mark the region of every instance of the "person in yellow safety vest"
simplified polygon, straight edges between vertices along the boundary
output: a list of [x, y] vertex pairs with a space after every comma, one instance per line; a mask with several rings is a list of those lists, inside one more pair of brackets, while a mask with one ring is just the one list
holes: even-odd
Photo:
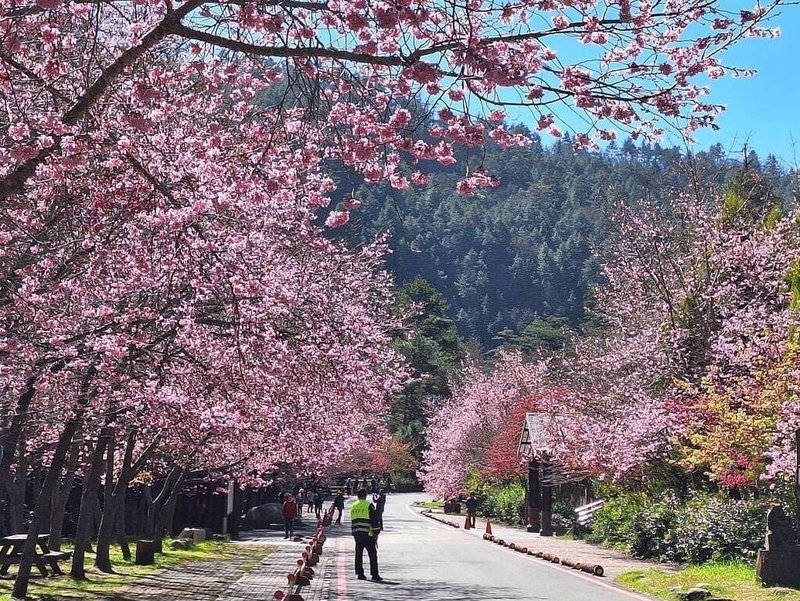
[[350, 507], [351, 531], [355, 540], [355, 569], [358, 579], [366, 580], [363, 565], [363, 550], [367, 550], [370, 565], [371, 579], [379, 582], [383, 580], [379, 575], [377, 553], [377, 537], [380, 531], [378, 524], [374, 505], [366, 500], [367, 494], [366, 489], [360, 489], [357, 494], [358, 500]]

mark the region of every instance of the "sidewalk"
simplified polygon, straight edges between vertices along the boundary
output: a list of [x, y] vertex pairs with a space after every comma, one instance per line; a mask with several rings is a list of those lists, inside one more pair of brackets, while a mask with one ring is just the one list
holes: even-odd
[[[303, 535], [304, 542], [284, 541], [282, 531], [254, 531], [246, 533], [242, 540], [231, 542], [232, 549], [246, 547], [248, 552], [240, 554], [232, 553], [228, 556], [213, 561], [193, 562], [166, 568], [144, 578], [140, 578], [122, 593], [111, 597], [110, 601], [272, 601], [274, 593], [279, 590], [288, 593], [287, 575], [293, 571], [310, 537]], [[327, 598], [326, 587], [326, 572], [330, 569], [335, 552], [335, 545], [327, 543], [315, 569], [315, 577], [309, 586], [302, 588], [301, 594], [305, 601], [322, 601]]]
[[[672, 571], [676, 568], [673, 565], [638, 559], [619, 551], [577, 540], [560, 537], [542, 537], [537, 533], [529, 533], [522, 528], [499, 525], [492, 522], [492, 530], [495, 537], [527, 547], [531, 551], [549, 553], [560, 558], [582, 563], [599, 564], [604, 568], [605, 577], [611, 580], [626, 572], [657, 567], [666, 571]], [[464, 531], [467, 534], [481, 538], [485, 532], [486, 520], [481, 518], [476, 521], [476, 528]], [[446, 515], [440, 510], [434, 510], [433, 514], [458, 523], [463, 530], [465, 515]]]

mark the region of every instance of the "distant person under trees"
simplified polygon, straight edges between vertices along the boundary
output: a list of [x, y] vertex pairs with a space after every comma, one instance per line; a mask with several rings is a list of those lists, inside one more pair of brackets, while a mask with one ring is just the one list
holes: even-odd
[[333, 504], [338, 513], [335, 523], [337, 524], [341, 524], [342, 515], [344, 507], [345, 499], [343, 494], [340, 491], [334, 498]]
[[282, 512], [285, 524], [285, 534], [284, 538], [288, 539], [294, 536], [294, 521], [298, 515], [298, 505], [295, 499], [292, 495], [288, 495], [282, 506]]
[[314, 504], [315, 514], [317, 519], [321, 519], [321, 516], [324, 503], [324, 495], [321, 490], [317, 490], [315, 494], [314, 500]]
[[476, 519], [478, 504], [478, 500], [473, 492], [468, 497], [465, 502], [467, 517], [472, 528], [475, 528], [476, 523]]
[[382, 531], [384, 527], [383, 522], [383, 516], [385, 508], [386, 500], [386, 490], [382, 490], [377, 494], [373, 495], [373, 502], [375, 505], [375, 518], [376, 524], [380, 531]]

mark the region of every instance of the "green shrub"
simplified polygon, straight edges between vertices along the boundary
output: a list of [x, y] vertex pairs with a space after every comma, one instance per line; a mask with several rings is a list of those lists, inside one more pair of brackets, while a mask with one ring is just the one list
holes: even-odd
[[723, 494], [695, 493], [684, 499], [679, 499], [674, 493], [668, 492], [648, 501], [642, 494], [624, 494], [608, 499], [603, 509], [598, 512], [588, 539], [593, 542], [625, 547], [636, 556], [664, 561], [674, 561], [698, 564], [710, 561], [752, 560], [756, 551], [763, 543], [766, 509], [763, 503], [752, 500], [734, 500]]
[[676, 521], [674, 534], [675, 542], [675, 550], [679, 560], [697, 564], [709, 561], [722, 561], [738, 559], [752, 560], [763, 543], [766, 523], [766, 508], [760, 503], [753, 500], [733, 500], [716, 495], [698, 494], [690, 498], [682, 507]]
[[558, 501], [553, 503], [552, 512], [552, 524], [556, 532], [563, 531], [571, 531], [575, 523], [575, 517], [573, 503], [566, 501]]
[[523, 485], [517, 482], [496, 487], [490, 488], [483, 502], [482, 509], [484, 514], [510, 524], [517, 525], [523, 525], [523, 521], [525, 497], [525, 489]]
[[643, 509], [645, 505], [645, 499], [643, 495], [637, 494], [623, 494], [606, 499], [604, 507], [595, 514], [595, 520], [586, 538], [592, 542], [630, 548], [634, 538], [634, 530], [633, 523], [635, 518]]
[[634, 518], [632, 524], [632, 538], [630, 544], [630, 551], [637, 556], [647, 558], [654, 558], [664, 560], [676, 560], [675, 535], [676, 520], [679, 510], [679, 501], [672, 493], [668, 493], [656, 502], [644, 506]]

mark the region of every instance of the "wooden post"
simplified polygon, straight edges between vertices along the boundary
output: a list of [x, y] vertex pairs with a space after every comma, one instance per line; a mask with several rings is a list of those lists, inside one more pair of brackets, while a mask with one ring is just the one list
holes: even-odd
[[528, 472], [527, 517], [527, 532], [539, 532], [541, 528], [540, 516], [541, 508], [541, 492], [540, 469], [539, 463], [534, 457], [529, 461]]
[[541, 496], [541, 521], [540, 536], [553, 536], [552, 521], [552, 485], [546, 481], [549, 463], [543, 454], [541, 465], [542, 471]]
[[158, 549], [156, 541], [152, 540], [136, 540], [135, 557], [135, 565], [154, 565], [154, 556]]
[[238, 481], [234, 481], [234, 485], [233, 506], [229, 524], [229, 529], [232, 539], [238, 539], [240, 532], [240, 520], [242, 513], [243, 494]]

